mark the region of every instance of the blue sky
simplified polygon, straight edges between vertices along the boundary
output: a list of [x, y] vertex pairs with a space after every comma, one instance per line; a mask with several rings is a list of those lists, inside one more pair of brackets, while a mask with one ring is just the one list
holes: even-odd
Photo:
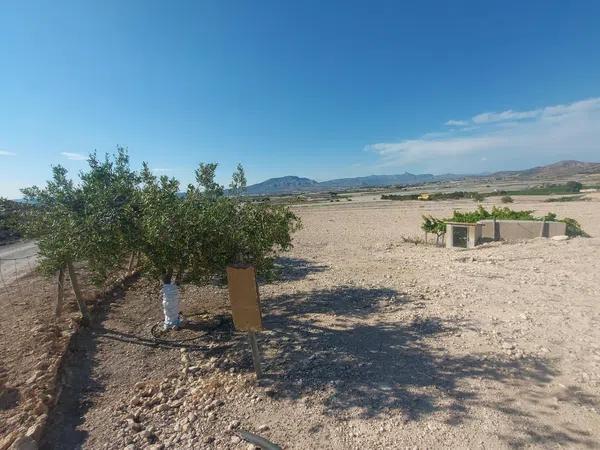
[[84, 156], [95, 149], [100, 153], [113, 152], [117, 145], [127, 146], [135, 166], [146, 160], [155, 170], [189, 182], [198, 161], [220, 162], [219, 178], [225, 184], [238, 161], [245, 165], [250, 183], [289, 174], [320, 179], [396, 172], [473, 172], [526, 167], [565, 159], [600, 160], [600, 1], [421, 1], [417, 2], [229, 1], [4, 1], [0, 4], [0, 196], [17, 197], [19, 187], [43, 183], [52, 164], [61, 163], [75, 173], [85, 167]]

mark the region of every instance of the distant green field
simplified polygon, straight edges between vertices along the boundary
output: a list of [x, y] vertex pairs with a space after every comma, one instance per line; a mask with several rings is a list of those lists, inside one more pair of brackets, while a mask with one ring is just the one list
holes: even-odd
[[[434, 193], [430, 194], [430, 200], [436, 201], [443, 200], [470, 199], [479, 201], [486, 197], [497, 196], [541, 195], [554, 195], [559, 194], [563, 195], [572, 194], [577, 194], [583, 187], [581, 183], [571, 181], [564, 184], [550, 184], [522, 189], [509, 191], [503, 190], [481, 193], [469, 191], [459, 191], [444, 193]], [[381, 196], [381, 200], [396, 200], [400, 201], [417, 200], [419, 194], [406, 194], [402, 195], [396, 194], [385, 194]]]

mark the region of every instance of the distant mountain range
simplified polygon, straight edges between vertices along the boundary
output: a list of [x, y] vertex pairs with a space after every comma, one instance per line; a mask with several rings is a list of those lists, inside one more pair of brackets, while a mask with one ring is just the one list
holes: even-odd
[[488, 175], [490, 177], [507, 177], [530, 178], [540, 178], [567, 177], [582, 174], [591, 174], [600, 173], [600, 163], [584, 162], [573, 160], [564, 160], [552, 164], [519, 171], [504, 171], [498, 172]]
[[569, 160], [524, 170], [516, 171], [504, 171], [487, 174], [460, 175], [454, 174], [435, 175], [429, 174], [412, 174], [407, 172], [396, 175], [375, 175], [360, 177], [336, 179], [320, 182], [307, 178], [295, 176], [287, 176], [269, 179], [247, 187], [246, 195], [259, 195], [290, 194], [306, 192], [318, 192], [332, 190], [341, 190], [382, 187], [402, 185], [410, 185], [442, 181], [458, 180], [470, 178], [512, 178], [529, 179], [563, 177], [585, 174], [600, 173], [600, 163], [592, 163]]

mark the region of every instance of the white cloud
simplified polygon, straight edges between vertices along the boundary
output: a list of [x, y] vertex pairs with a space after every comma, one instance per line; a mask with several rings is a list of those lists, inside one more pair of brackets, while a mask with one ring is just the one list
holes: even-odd
[[0, 150], [0, 156], [16, 156], [16, 153], [4, 150]]
[[79, 161], [83, 161], [88, 160], [88, 156], [79, 153], [67, 152], [61, 152], [60, 154], [70, 160]]
[[368, 145], [366, 149], [380, 155], [382, 166], [399, 166], [416, 164], [443, 171], [450, 166], [463, 167], [471, 161], [470, 155], [477, 155], [480, 161], [493, 156], [497, 159], [508, 160], [515, 160], [537, 154], [539, 159], [550, 160], [569, 155], [574, 159], [600, 160], [600, 97], [583, 100], [563, 105], [556, 105], [525, 111], [485, 112], [464, 121], [448, 121], [445, 125], [454, 125], [460, 122], [468, 126], [442, 133], [430, 132], [417, 139], [410, 139], [397, 142], [387, 142]]
[[476, 115], [471, 119], [472, 123], [479, 124], [499, 122], [520, 120], [527, 119], [535, 118], [540, 114], [541, 110], [521, 111], [523, 112], [518, 111], [509, 110], [498, 113], [494, 112], [488, 112]]
[[460, 120], [449, 120], [444, 124], [447, 126], [464, 126], [468, 125], [468, 121]]

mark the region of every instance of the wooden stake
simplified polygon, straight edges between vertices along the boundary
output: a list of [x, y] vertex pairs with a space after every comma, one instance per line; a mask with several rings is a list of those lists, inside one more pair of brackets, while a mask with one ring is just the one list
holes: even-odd
[[57, 300], [55, 313], [55, 317], [58, 318], [61, 316], [63, 308], [64, 292], [64, 281], [65, 277], [64, 268], [61, 268], [58, 273], [57, 280]]
[[82, 315], [83, 322], [84, 326], [89, 324], [90, 318], [88, 310], [84, 300], [83, 299], [78, 281], [77, 276], [74, 270], [71, 262], [67, 262], [67, 267], [72, 286], [76, 299], [79, 308]]
[[254, 367], [257, 379], [262, 378], [261, 362], [258, 344], [256, 339], [256, 335], [254, 331], [248, 331], [248, 338], [251, 348]]
[[129, 259], [128, 267], [127, 272], [127, 276], [130, 276], [133, 272], [134, 262], [135, 252], [132, 252]]

